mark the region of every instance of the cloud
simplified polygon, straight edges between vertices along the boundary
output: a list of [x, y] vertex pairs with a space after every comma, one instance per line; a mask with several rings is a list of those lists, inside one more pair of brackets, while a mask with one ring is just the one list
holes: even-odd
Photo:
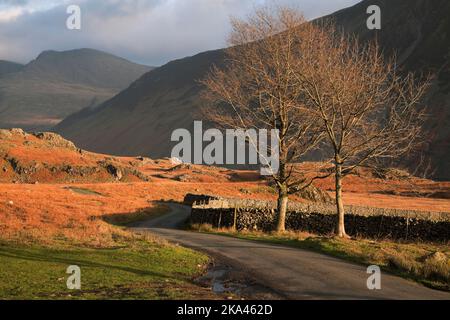
[[68, 0], [57, 1], [55, 0], [40, 0], [42, 1], [34, 0], [0, 0], [0, 22], [8, 22], [13, 21], [24, 15], [48, 10], [54, 7], [65, 4]]
[[0, 7], [5, 6], [23, 6], [28, 3], [29, 3], [30, 0], [0, 0]]
[[[154, 65], [159, 65], [171, 60], [207, 50], [223, 47], [229, 30], [229, 16], [244, 16], [252, 10], [255, 5], [262, 4], [266, 0], [101, 0], [17, 0], [0, 0], [0, 59], [27, 62], [45, 50], [67, 50], [77, 48], [88, 47], [106, 51], [139, 62]], [[279, 0], [275, 3], [294, 4], [303, 10], [308, 18], [314, 18], [357, 3], [359, 0]], [[67, 30], [66, 25], [67, 14], [66, 7], [70, 4], [77, 4], [81, 6], [82, 22], [82, 30]]]
[[2, 10], [0, 13], [0, 22], [8, 22], [16, 19], [24, 13], [23, 9], [19, 8], [7, 8], [9, 9]]

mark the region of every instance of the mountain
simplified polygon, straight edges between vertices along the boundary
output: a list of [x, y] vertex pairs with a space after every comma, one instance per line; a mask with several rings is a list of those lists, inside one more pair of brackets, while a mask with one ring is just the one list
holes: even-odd
[[[389, 55], [395, 54], [403, 70], [426, 74], [431, 73], [436, 76], [424, 100], [428, 107], [429, 119], [426, 130], [431, 141], [422, 161], [423, 170], [428, 170], [427, 165], [431, 165], [428, 173], [435, 172], [434, 177], [441, 179], [450, 179], [450, 128], [448, 124], [450, 120], [450, 1], [440, 0], [380, 0], [376, 1], [364, 1], [352, 7], [333, 14], [332, 18], [347, 31], [356, 34], [363, 41], [372, 39], [376, 37], [384, 51]], [[375, 32], [368, 30], [366, 26], [366, 8], [372, 4], [380, 6], [382, 14], [382, 30]]]
[[55, 128], [55, 131], [76, 141], [79, 145], [101, 153], [105, 152], [118, 155], [136, 155], [143, 154], [158, 158], [170, 155], [170, 135], [175, 128], [188, 128], [192, 126], [193, 119], [198, 119], [199, 94], [201, 89], [197, 81], [203, 77], [209, 70], [211, 65], [220, 63], [224, 57], [223, 51], [219, 50], [199, 54], [193, 57], [173, 61], [144, 75], [127, 89], [97, 108], [87, 108], [67, 118]]
[[0, 76], [7, 74], [16, 72], [20, 71], [23, 67], [23, 65], [13, 62], [2, 60], [0, 60]]
[[21, 127], [27, 129], [44, 129], [52, 127], [67, 116], [86, 107], [97, 105], [109, 99], [129, 85], [143, 74], [152, 69], [147, 66], [139, 65], [109, 54], [91, 49], [80, 49], [63, 52], [51, 51], [44, 51], [34, 60], [24, 66], [16, 65], [9, 63], [0, 63], [0, 127], [8, 128], [13, 127]]
[[[175, 61], [146, 74], [124, 91], [95, 109], [85, 109], [67, 118], [55, 128], [56, 131], [86, 149], [95, 151], [120, 155], [134, 155], [143, 154], [153, 157], [169, 156], [174, 143], [170, 143], [170, 133], [177, 128], [191, 128], [193, 120], [200, 119], [198, 112], [201, 105], [199, 94], [201, 90], [198, 80], [204, 77], [212, 65], [221, 65], [225, 53], [218, 50]], [[450, 174], [448, 170], [450, 155], [450, 130], [447, 124], [450, 120], [450, 2], [446, 0], [365, 0], [352, 7], [344, 9], [324, 18], [331, 18], [347, 32], [356, 34], [362, 41], [377, 38], [386, 54], [396, 53], [404, 71], [429, 72], [437, 73], [437, 77], [429, 90], [426, 101], [429, 106], [430, 119], [428, 126], [429, 135], [432, 140], [426, 156], [431, 158], [437, 177], [449, 179]], [[382, 30], [367, 30], [366, 21], [368, 17], [366, 10], [369, 5], [379, 5], [382, 13]]]

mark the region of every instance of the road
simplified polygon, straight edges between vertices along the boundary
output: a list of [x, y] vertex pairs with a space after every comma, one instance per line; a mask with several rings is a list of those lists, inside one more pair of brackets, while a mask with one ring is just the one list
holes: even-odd
[[368, 290], [367, 285], [367, 266], [357, 265], [324, 255], [305, 250], [216, 235], [191, 232], [177, 229], [186, 221], [190, 213], [190, 208], [182, 205], [171, 204], [171, 213], [151, 220], [139, 223], [132, 227], [137, 231], [151, 232], [170, 241], [184, 246], [203, 251], [216, 258], [223, 259], [234, 268], [244, 271], [261, 284], [273, 290], [287, 299], [406, 299], [410, 300], [425, 299], [441, 299], [450, 300], [450, 294], [430, 289], [413, 282], [385, 273], [381, 274], [381, 290]]

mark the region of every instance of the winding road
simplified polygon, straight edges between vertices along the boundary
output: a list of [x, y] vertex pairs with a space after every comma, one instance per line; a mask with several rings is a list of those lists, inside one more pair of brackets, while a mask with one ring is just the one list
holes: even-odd
[[223, 236], [186, 231], [178, 229], [188, 218], [190, 214], [190, 208], [182, 205], [171, 204], [171, 213], [134, 225], [133, 229], [155, 234], [171, 242], [205, 252], [212, 256], [226, 261], [230, 266], [245, 272], [259, 283], [273, 290], [283, 297], [296, 300], [305, 299], [405, 299], [409, 300], [426, 299], [439, 299], [450, 300], [450, 294], [430, 289], [413, 282], [385, 273], [381, 274], [381, 290], [368, 290], [367, 285], [368, 276], [366, 267], [310, 251]]

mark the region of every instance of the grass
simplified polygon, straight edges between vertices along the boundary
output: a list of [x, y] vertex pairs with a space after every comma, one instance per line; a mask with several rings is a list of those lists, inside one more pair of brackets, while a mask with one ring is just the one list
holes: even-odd
[[208, 225], [192, 225], [191, 229], [197, 231], [218, 234], [243, 239], [263, 242], [309, 250], [325, 254], [363, 265], [377, 265], [387, 272], [416, 281], [435, 289], [450, 291], [450, 250], [448, 245], [428, 243], [404, 243], [385, 240], [376, 240], [358, 239], [348, 240], [331, 237], [321, 237], [305, 233], [295, 232], [286, 232], [281, 234], [256, 231], [245, 231], [239, 232], [228, 229], [215, 229]]
[[[203, 254], [187, 249], [162, 243], [157, 243], [142, 237], [136, 237], [130, 245], [113, 248], [94, 249], [73, 247], [49, 248], [41, 246], [27, 246], [4, 242], [0, 244], [0, 299], [159, 299], [203, 299], [212, 297], [212, 293], [209, 289], [198, 286], [192, 280], [204, 271], [209, 261], [208, 257]], [[66, 283], [69, 276], [66, 272], [69, 265], [78, 265], [81, 269], [81, 290], [68, 290]]]
[[[65, 200], [61, 202], [51, 200], [52, 193], [43, 195], [49, 200], [45, 207], [35, 206], [32, 202], [32, 213], [11, 205], [0, 205], [0, 273], [0, 299], [177, 299], [207, 299], [222, 298], [210, 290], [196, 283], [195, 279], [205, 272], [211, 260], [205, 254], [170, 244], [166, 241], [148, 234], [136, 234], [119, 226], [153, 217], [167, 212], [167, 205], [142, 200], [129, 210], [119, 201], [114, 201], [115, 207], [107, 211], [102, 203], [102, 210], [97, 209], [98, 192], [79, 188], [73, 193], [76, 200], [69, 202]], [[66, 283], [70, 275], [65, 272], [71, 264], [81, 267], [81, 290], [68, 290]], [[62, 210], [56, 210], [49, 207], [63, 202]], [[93, 203], [87, 207], [84, 202]], [[81, 206], [78, 210], [72, 204]]]
[[[118, 227], [165, 213], [168, 209], [167, 205], [155, 203], [153, 207], [140, 210], [135, 213], [116, 214], [103, 217], [103, 220], [115, 225], [104, 230], [109, 237], [106, 247], [95, 242], [78, 242], [62, 234], [49, 242], [25, 241], [23, 237], [16, 241], [4, 239], [0, 241], [0, 299], [20, 300], [25, 299], [145, 299], [205, 299], [218, 298], [209, 288], [205, 288], [196, 283], [194, 279], [204, 273], [210, 262], [209, 257], [202, 253], [170, 244], [165, 240], [146, 234], [136, 234]], [[66, 283], [69, 275], [66, 271], [71, 264], [81, 267], [81, 290], [68, 290]], [[107, 223], [103, 222], [99, 225], [106, 228]]]

